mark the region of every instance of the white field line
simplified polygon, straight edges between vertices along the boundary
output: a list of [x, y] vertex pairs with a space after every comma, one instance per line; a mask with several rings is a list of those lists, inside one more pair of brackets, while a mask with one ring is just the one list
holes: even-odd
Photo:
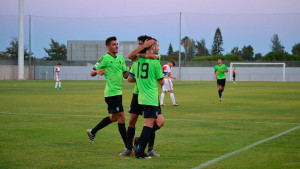
[[300, 126], [296, 126], [298, 127], [295, 127], [291, 129], [285, 131], [281, 133], [271, 137], [265, 139], [254, 143], [241, 149], [235, 151], [224, 155], [216, 158], [200, 165], [192, 169], [201, 169], [206, 167], [219, 161], [234, 155], [247, 150], [256, 146], [263, 143], [279, 137], [292, 131], [300, 128]]
[[[207, 120], [189, 119], [164, 119], [167, 121], [177, 121], [194, 122], [211, 122], [228, 123], [234, 123], [251, 124], [287, 124], [296, 125], [300, 125], [300, 123], [296, 123], [280, 122], [256, 122], [238, 121], [233, 121], [215, 120]], [[79, 115], [67, 114], [63, 114], [53, 113], [49, 114], [45, 113], [46, 114], [36, 113], [22, 113], [4, 112], [0, 112], [0, 114], [20, 115], [28, 115], [45, 116], [62, 116], [79, 117], [105, 117], [109, 115], [83, 115], [77, 114]]]

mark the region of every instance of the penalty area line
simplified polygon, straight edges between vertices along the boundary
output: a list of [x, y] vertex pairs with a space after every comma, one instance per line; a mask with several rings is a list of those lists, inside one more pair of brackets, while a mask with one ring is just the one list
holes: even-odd
[[259, 145], [266, 142], [277, 138], [288, 133], [298, 129], [300, 128], [300, 126], [298, 126], [293, 128], [292, 128], [281, 133], [271, 137], [265, 139], [254, 143], [241, 149], [235, 151], [224, 155], [216, 158], [212, 160], [206, 162], [198, 166], [193, 168], [194, 169], [201, 169], [206, 167], [217, 162], [234, 155], [242, 152]]

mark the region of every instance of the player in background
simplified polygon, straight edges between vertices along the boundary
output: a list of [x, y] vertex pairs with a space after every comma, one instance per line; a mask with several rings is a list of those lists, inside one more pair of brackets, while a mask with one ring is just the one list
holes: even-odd
[[[55, 88], [56, 89], [62, 89], [61, 84], [61, 80], [60, 69], [61, 65], [59, 62], [58, 65], [55, 70], [55, 77], [56, 81]], [[59, 84], [59, 88], [58, 87]]]
[[[163, 80], [163, 76], [160, 65], [160, 62], [157, 60], [143, 58], [139, 58], [133, 66], [130, 72], [130, 76], [128, 78], [128, 82], [136, 82], [139, 91], [138, 98], [138, 104], [142, 106], [144, 113], [144, 127], [140, 137], [135, 139], [135, 156], [138, 158], [152, 158], [144, 153], [146, 147], [150, 137], [155, 131], [153, 128], [156, 120], [158, 118], [158, 114], [160, 110], [159, 108], [158, 91], [158, 83], [162, 86], [164, 82]], [[150, 54], [157, 53], [159, 49], [158, 42], [155, 42], [152, 46], [147, 49], [146, 54]]]
[[127, 70], [124, 58], [118, 54], [118, 43], [116, 37], [109, 37], [106, 41], [106, 46], [108, 50], [108, 53], [100, 58], [95, 65], [91, 72], [91, 76], [101, 75], [105, 74], [104, 75], [106, 79], [106, 84], [104, 92], [105, 100], [108, 106], [108, 111], [110, 115], [102, 119], [103, 120], [92, 129], [88, 129], [87, 132], [88, 137], [91, 144], [94, 144], [94, 139], [97, 132], [111, 123], [118, 121], [118, 126], [119, 132], [123, 140], [125, 146], [126, 148], [127, 143], [125, 123], [125, 116], [122, 103], [122, 86], [123, 78], [127, 79], [129, 73]]
[[[129, 112], [130, 114], [130, 118], [128, 127], [127, 132], [127, 145], [128, 149], [126, 149], [122, 154], [121, 152], [120, 156], [127, 156], [132, 155], [132, 148], [133, 150], [132, 139], [134, 138], [135, 132], [135, 127], [138, 117], [143, 114], [143, 109], [142, 105], [139, 105], [138, 101], [138, 97], [139, 91], [137, 85], [135, 84], [134, 90]], [[152, 37], [144, 35], [138, 37], [138, 48], [131, 52], [128, 56], [128, 58], [133, 60], [139, 58], [137, 57], [142, 57], [154, 59], [159, 59], [160, 61], [160, 56], [158, 53], [159, 48], [158, 47], [154, 54], [149, 53], [145, 54], [145, 49], [151, 46], [155, 41]], [[161, 109], [158, 114], [158, 117], [155, 122], [153, 128], [154, 131], [150, 137], [148, 147], [148, 155], [153, 156], [159, 157], [160, 155], [158, 154], [153, 150], [155, 137], [155, 131], [160, 129], [163, 125], [164, 123], [164, 119], [162, 114], [161, 113]], [[134, 62], [132, 66], [137, 66], [138, 62]]]
[[236, 74], [236, 68], [234, 68], [233, 71], [233, 82], [236, 83], [235, 80], [236, 76], [237, 72]]
[[222, 101], [222, 94], [224, 90], [226, 81], [226, 77], [225, 72], [228, 72], [228, 70], [225, 64], [222, 64], [222, 60], [220, 59], [218, 59], [217, 63], [218, 63], [215, 67], [215, 77], [217, 80], [217, 84], [219, 91], [218, 89], [219, 97], [219, 101]]
[[162, 67], [163, 74], [164, 78], [164, 87], [163, 85], [162, 90], [160, 104], [161, 106], [165, 106], [166, 105], [162, 102], [164, 101], [165, 94], [167, 91], [170, 92], [170, 96], [173, 104], [173, 106], [179, 106], [179, 104], [176, 104], [175, 99], [173, 85], [171, 79], [177, 80], [176, 77], [171, 76], [171, 68], [175, 66], [175, 62], [174, 61], [170, 61]]

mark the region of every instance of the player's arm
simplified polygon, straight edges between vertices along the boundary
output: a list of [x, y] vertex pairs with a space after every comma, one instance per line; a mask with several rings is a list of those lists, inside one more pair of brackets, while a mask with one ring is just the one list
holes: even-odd
[[125, 71], [127, 72], [123, 72], [123, 78], [126, 79], [129, 77], [129, 71]]
[[220, 68], [220, 72], [228, 72], [228, 69], [225, 70], [221, 69]]
[[104, 67], [105, 69], [105, 62], [104, 57], [101, 57], [94, 66], [91, 72], [91, 76], [96, 76], [97, 74], [101, 76], [105, 74], [104, 70], [105, 71]]
[[162, 86], [164, 85], [164, 79], [163, 74], [161, 70], [161, 66], [159, 61], [157, 61], [159, 60], [155, 61], [155, 75], [157, 79], [159, 84]]
[[158, 79], [159, 84], [162, 86], [164, 85], [164, 79], [162, 78], [160, 79]]
[[215, 69], [215, 77], [217, 80], [217, 71]]
[[131, 60], [135, 60], [137, 56], [140, 52], [146, 48], [150, 47], [153, 43], [154, 45], [155, 40], [146, 40], [143, 45], [140, 46], [136, 49], [131, 52], [128, 56], [129, 59]]
[[172, 73], [170, 72], [168, 72], [168, 77], [173, 79], [176, 80], [178, 79], [170, 74]]
[[98, 69], [100, 70], [93, 69], [91, 72], [91, 76], [96, 76], [97, 74], [101, 76], [105, 74], [104, 70], [105, 72], [105, 69]]
[[128, 82], [131, 83], [135, 83], [136, 82], [135, 77], [135, 75], [131, 73], [129, 73], [129, 75], [127, 79]]
[[148, 54], [144, 53], [142, 53], [138, 55], [140, 56], [138, 57], [150, 59], [154, 59], [159, 60], [159, 59], [158, 55], [147, 53]]

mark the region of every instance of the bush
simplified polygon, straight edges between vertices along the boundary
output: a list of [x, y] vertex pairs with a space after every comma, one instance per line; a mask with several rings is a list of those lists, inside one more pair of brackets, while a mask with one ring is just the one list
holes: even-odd
[[[274, 52], [270, 52], [265, 55], [262, 59], [264, 61], [282, 61], [282, 52], [280, 51], [272, 51]], [[284, 55], [284, 61], [298, 61], [300, 60], [300, 56], [294, 55], [292, 55], [287, 52], [285, 52]]]

